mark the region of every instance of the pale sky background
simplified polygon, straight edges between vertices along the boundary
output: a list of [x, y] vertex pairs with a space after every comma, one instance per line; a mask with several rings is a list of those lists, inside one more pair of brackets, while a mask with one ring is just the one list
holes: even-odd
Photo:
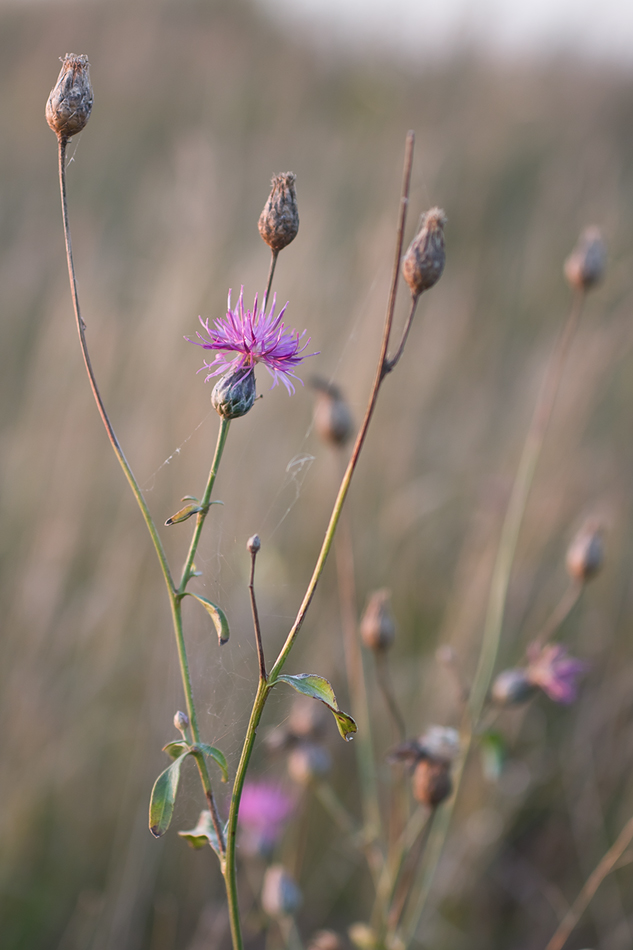
[[543, 54], [570, 51], [601, 59], [611, 59], [633, 67], [633, 0], [258, 0], [261, 4], [286, 20], [307, 27], [321, 42], [334, 39], [376, 42], [405, 49], [411, 54], [440, 55], [467, 44], [486, 48], [500, 55]]

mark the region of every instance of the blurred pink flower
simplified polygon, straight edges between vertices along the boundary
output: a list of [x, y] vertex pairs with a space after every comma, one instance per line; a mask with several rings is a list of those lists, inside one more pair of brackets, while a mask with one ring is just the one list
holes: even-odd
[[537, 644], [532, 644], [528, 649], [529, 664], [526, 671], [529, 682], [541, 688], [553, 701], [564, 704], [569, 704], [574, 702], [577, 696], [578, 688], [578, 678], [589, 669], [588, 664], [569, 655], [565, 647], [559, 644], [550, 644], [540, 648]]
[[270, 854], [283, 832], [283, 828], [293, 809], [293, 800], [275, 783], [265, 781], [245, 782], [242, 794], [239, 812], [239, 824], [245, 834], [246, 849], [252, 853]]

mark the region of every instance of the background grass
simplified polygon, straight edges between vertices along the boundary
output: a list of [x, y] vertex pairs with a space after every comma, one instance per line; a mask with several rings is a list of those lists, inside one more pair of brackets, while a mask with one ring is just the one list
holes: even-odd
[[[178, 508], [180, 495], [202, 491], [217, 430], [197, 351], [182, 340], [197, 328], [197, 315], [221, 316], [228, 290], [262, 291], [269, 259], [255, 227], [273, 172], [296, 171], [301, 221], [298, 239], [280, 258], [275, 285], [293, 327], [306, 328], [319, 355], [305, 366], [342, 385], [358, 418], [371, 384], [388, 286], [406, 129], [417, 133], [409, 234], [423, 209], [437, 203], [448, 213], [446, 273], [421, 307], [400, 371], [387, 381], [351, 498], [360, 605], [374, 586], [391, 586], [399, 630], [392, 666], [410, 733], [459, 719], [450, 684], [433, 660], [437, 644], [452, 643], [469, 675], [474, 668], [498, 526], [547, 355], [569, 303], [561, 264], [585, 224], [601, 225], [611, 248], [608, 280], [590, 299], [571, 355], [521, 537], [500, 661], [512, 666], [564, 589], [564, 547], [585, 514], [596, 512], [608, 522], [608, 565], [564, 628], [571, 647], [593, 664], [576, 707], [563, 711], [542, 698], [526, 712], [505, 717], [512, 757], [497, 787], [472, 768], [423, 933], [425, 947], [540, 949], [594, 863], [632, 812], [631, 641], [633, 331], [630, 259], [633, 242], [633, 82], [630, 74], [571, 61], [489, 64], [467, 54], [431, 68], [378, 55], [318, 52], [246, 3], [198, 0], [9, 5], [0, 10], [0, 118], [0, 380], [2, 617], [0, 802], [0, 944], [12, 950], [166, 950], [227, 945], [221, 883], [212, 854], [190, 852], [173, 831], [159, 843], [146, 830], [147, 801], [182, 699], [166, 599], [150, 542], [103, 433], [83, 375], [68, 293], [57, 187], [55, 139], [43, 120], [44, 105], [64, 52], [88, 52], [96, 98], [90, 125], [70, 147], [69, 198], [80, 293], [96, 370], [117, 431], [158, 523]], [[204, 736], [225, 750], [234, 768], [258, 668], [248, 613], [246, 538], [260, 533], [260, 607], [268, 655], [281, 643], [302, 595], [335, 491], [336, 464], [311, 429], [311, 393], [272, 391], [261, 374], [262, 401], [233, 427], [208, 526], [199, 554], [200, 590], [226, 607], [233, 638], [220, 652], [205, 615], [188, 605], [188, 635]], [[316, 807], [296, 833], [304, 840], [302, 932], [367, 919], [369, 890], [363, 871]], [[331, 677], [342, 704], [345, 694], [334, 571], [328, 568], [291, 667]], [[570, 947], [628, 948], [632, 938], [631, 872], [624, 869], [604, 885]], [[354, 803], [353, 750], [339, 742], [332, 724], [333, 782]], [[202, 803], [192, 775], [178, 800], [175, 827], [192, 827]], [[183, 560], [189, 528], [179, 525], [163, 532], [172, 564]], [[276, 775], [284, 766], [258, 751], [254, 770]], [[284, 717], [289, 701], [281, 695], [266, 713], [268, 726]], [[385, 722], [377, 727], [380, 756], [391, 740]]]

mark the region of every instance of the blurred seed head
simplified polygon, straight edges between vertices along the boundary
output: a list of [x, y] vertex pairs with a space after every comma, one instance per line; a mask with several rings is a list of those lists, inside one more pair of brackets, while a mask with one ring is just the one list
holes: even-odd
[[252, 408], [256, 397], [256, 387], [253, 369], [252, 367], [245, 369], [239, 369], [228, 373], [220, 378], [212, 390], [211, 400], [213, 407], [223, 419], [231, 420], [243, 416]]
[[450, 763], [446, 761], [430, 759], [422, 759], [416, 766], [412, 778], [412, 788], [414, 799], [430, 808], [435, 808], [451, 795], [453, 788]]
[[313, 377], [311, 384], [317, 394], [314, 412], [314, 422], [317, 433], [323, 441], [336, 447], [340, 447], [346, 444], [352, 436], [354, 427], [351, 413], [341, 391], [337, 386], [318, 377]]
[[248, 539], [247, 544], [247, 550], [252, 554], [256, 554], [261, 548], [261, 542], [259, 537], [256, 533]]
[[299, 219], [295, 186], [296, 176], [293, 172], [285, 172], [274, 176], [272, 180], [272, 189], [268, 199], [259, 219], [258, 226], [261, 237], [273, 251], [279, 251], [292, 242], [298, 233]]
[[571, 578], [581, 583], [585, 583], [598, 574], [604, 563], [604, 550], [603, 529], [601, 524], [592, 518], [586, 522], [569, 545], [566, 556], [566, 567]]
[[79, 54], [66, 54], [62, 61], [62, 67], [56, 83], [49, 96], [45, 112], [47, 122], [60, 139], [67, 139], [80, 132], [85, 126], [90, 116], [93, 103], [93, 92], [90, 80], [88, 56]]
[[275, 918], [291, 916], [298, 911], [302, 903], [302, 897], [300, 889], [292, 877], [282, 865], [273, 865], [265, 871], [261, 897], [262, 907], [269, 916]]
[[317, 743], [305, 742], [297, 745], [289, 753], [287, 763], [288, 773], [291, 779], [300, 785], [307, 786], [328, 774], [331, 768], [331, 758], [327, 749]]
[[307, 697], [297, 697], [292, 704], [287, 723], [288, 731], [296, 738], [301, 739], [318, 738], [324, 734], [328, 715], [326, 708], [323, 704]]
[[451, 763], [459, 756], [461, 749], [459, 734], [455, 728], [432, 725], [426, 731], [418, 740], [419, 747], [422, 755], [428, 758]]
[[389, 604], [391, 593], [388, 589], [380, 589], [371, 594], [360, 624], [360, 632], [362, 641], [367, 648], [373, 651], [380, 652], [388, 649], [394, 644], [396, 632], [395, 622]]
[[501, 672], [494, 681], [491, 692], [493, 701], [500, 706], [509, 706], [520, 705], [527, 701], [535, 692], [535, 686], [530, 681], [525, 670], [518, 667]]
[[179, 732], [184, 733], [189, 726], [189, 719], [186, 713], [181, 711], [177, 711], [174, 717], [174, 726]]
[[309, 941], [307, 950], [345, 950], [346, 944], [342, 936], [331, 930], [325, 929], [316, 932]]
[[444, 270], [445, 262], [444, 227], [447, 221], [444, 211], [435, 206], [423, 215], [421, 227], [418, 233], [410, 245], [402, 261], [402, 273], [414, 297], [431, 288], [440, 278]]
[[357, 922], [348, 927], [348, 933], [351, 941], [358, 950], [374, 950], [378, 945], [378, 939], [377, 935], [371, 927], [366, 922]]
[[581, 234], [576, 246], [565, 262], [564, 267], [565, 277], [572, 288], [585, 291], [593, 287], [602, 280], [606, 267], [606, 246], [601, 233], [597, 227], [588, 227]]

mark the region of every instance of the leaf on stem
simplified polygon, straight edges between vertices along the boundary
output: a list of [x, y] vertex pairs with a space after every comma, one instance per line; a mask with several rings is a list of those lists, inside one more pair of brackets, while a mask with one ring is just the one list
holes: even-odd
[[[198, 822], [195, 828], [191, 830], [179, 831], [178, 834], [185, 839], [192, 848], [197, 849], [210, 845], [220, 859], [222, 856], [218, 844], [217, 838], [209, 810], [203, 810], [200, 815]], [[223, 833], [226, 835], [226, 826]]]
[[227, 618], [223, 610], [206, 598], [201, 595], [188, 591], [186, 593], [196, 599], [205, 609], [213, 621], [218, 637], [219, 644], [222, 645], [228, 642], [230, 634], [229, 626]]
[[199, 752], [212, 758], [222, 771], [222, 782], [228, 782], [228, 765], [225, 757], [221, 750], [204, 743], [198, 743], [190, 747], [190, 751], [194, 755]]
[[149, 827], [152, 834], [156, 837], [162, 836], [167, 830], [171, 822], [180, 775], [181, 766], [185, 758], [191, 753], [187, 750], [174, 761], [165, 771], [160, 774], [155, 783], [151, 795], [149, 813]]
[[330, 683], [324, 678], [315, 674], [304, 674], [292, 675], [280, 674], [278, 680], [287, 683], [300, 693], [309, 696], [322, 702], [331, 710], [335, 718], [341, 736], [347, 741], [351, 740], [357, 731], [357, 725], [353, 718], [339, 709], [333, 689]]
[[502, 773], [507, 757], [507, 747], [504, 738], [498, 731], [489, 730], [480, 737], [482, 762], [482, 766], [485, 777], [492, 782], [498, 781]]
[[189, 750], [189, 744], [183, 740], [174, 740], [165, 745], [162, 750], [168, 754], [172, 760], [176, 760], [181, 755]]
[[186, 521], [193, 515], [203, 510], [202, 507], [197, 502], [192, 502], [186, 505], [165, 521], [166, 526]]

